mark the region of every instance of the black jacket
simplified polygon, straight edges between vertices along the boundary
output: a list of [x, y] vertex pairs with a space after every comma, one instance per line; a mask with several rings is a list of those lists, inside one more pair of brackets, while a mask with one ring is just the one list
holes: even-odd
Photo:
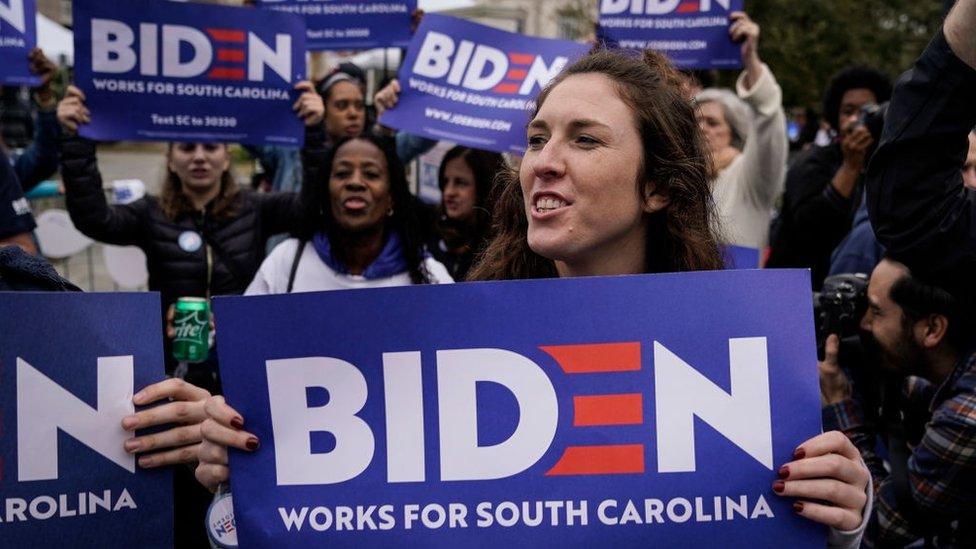
[[35, 291], [39, 292], [64, 291], [81, 291], [75, 285], [60, 276], [50, 264], [40, 258], [29, 255], [17, 246], [1, 246], [0, 251], [0, 292], [13, 291]]
[[940, 32], [910, 72], [903, 75], [896, 85], [887, 115], [882, 141], [869, 167], [867, 182], [868, 209], [878, 239], [896, 259], [904, 262], [917, 274], [928, 273], [937, 276], [953, 272], [971, 287], [976, 281], [976, 194], [963, 187], [961, 171], [968, 151], [968, 134], [976, 124], [976, 71], [956, 57]]
[[[216, 219], [210, 213], [210, 206], [203, 212], [182, 214], [175, 219], [167, 218], [156, 197], [146, 197], [128, 205], [107, 205], [95, 156], [95, 143], [86, 139], [74, 137], [62, 140], [60, 166], [67, 193], [67, 206], [73, 222], [81, 232], [96, 240], [115, 245], [134, 245], [142, 249], [147, 257], [150, 290], [161, 292], [163, 311], [179, 297], [236, 294], [242, 294], [264, 259], [267, 239], [274, 234], [292, 231], [299, 217], [298, 196], [292, 193], [270, 194], [239, 193], [232, 208], [233, 215], [225, 219]], [[193, 251], [184, 251], [179, 242], [183, 233], [197, 233], [203, 237], [203, 244]]]
[[771, 253], [766, 266], [772, 268], [810, 268], [814, 289], [819, 289], [830, 268], [830, 258], [833, 251], [851, 230], [859, 192], [855, 192], [851, 198], [845, 198], [836, 191], [831, 183], [843, 160], [840, 143], [836, 143], [823, 147], [815, 147], [796, 160], [788, 171], [780, 214], [771, 231]]

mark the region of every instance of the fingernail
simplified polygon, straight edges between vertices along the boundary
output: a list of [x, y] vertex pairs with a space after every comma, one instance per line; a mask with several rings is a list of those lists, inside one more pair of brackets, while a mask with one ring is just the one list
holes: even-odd
[[803, 503], [799, 502], [794, 502], [792, 507], [793, 507], [794, 512], [799, 513], [803, 511], [804, 507]]
[[778, 471], [778, 476], [780, 479], [784, 479], [788, 478], [790, 473], [789, 468], [790, 467], [783, 465]]
[[140, 404], [144, 398], [144, 393], [140, 391], [133, 396], [133, 402], [136, 404]]
[[145, 468], [149, 468], [152, 466], [153, 462], [152, 458], [151, 458], [147, 456], [143, 457], [139, 458], [138, 463], [140, 467]]
[[244, 425], [243, 420], [241, 417], [237, 416], [233, 418], [232, 418], [230, 422], [231, 426], [236, 429], [243, 429]]
[[255, 437], [251, 437], [246, 441], [245, 445], [248, 450], [253, 451], [257, 449], [260, 445], [259, 440]]
[[131, 453], [137, 451], [141, 445], [140, 440], [132, 438], [134, 439], [129, 439], [124, 442], [124, 448], [126, 451]]
[[127, 430], [131, 430], [138, 422], [138, 417], [134, 415], [130, 415], [123, 418], [122, 423], [123, 428]]
[[782, 481], [778, 481], [774, 482], [772, 487], [775, 493], [782, 493], [785, 489], [785, 483]]
[[793, 454], [794, 458], [798, 460], [801, 459], [805, 458], [806, 454], [806, 450], [801, 447], [796, 449]]

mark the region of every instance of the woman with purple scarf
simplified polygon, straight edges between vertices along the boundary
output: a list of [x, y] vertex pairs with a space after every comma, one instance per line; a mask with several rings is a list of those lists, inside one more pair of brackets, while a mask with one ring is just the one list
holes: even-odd
[[426, 254], [402, 164], [398, 159], [393, 141], [384, 138], [367, 135], [340, 140], [333, 148], [308, 146], [302, 151], [306, 185], [302, 189], [304, 219], [298, 237], [284, 241], [267, 257], [245, 293], [251, 295], [453, 282], [444, 266]]

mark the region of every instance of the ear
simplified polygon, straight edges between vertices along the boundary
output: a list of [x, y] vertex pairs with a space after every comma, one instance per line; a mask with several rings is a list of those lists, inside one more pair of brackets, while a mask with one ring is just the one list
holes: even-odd
[[945, 341], [949, 325], [948, 319], [945, 315], [931, 314], [925, 319], [919, 322], [920, 328], [918, 333], [921, 345], [925, 348], [935, 348]]
[[670, 198], [666, 195], [657, 191], [657, 185], [653, 182], [648, 181], [645, 185], [643, 189], [644, 194], [642, 204], [642, 209], [644, 213], [650, 214], [665, 209], [670, 203]]

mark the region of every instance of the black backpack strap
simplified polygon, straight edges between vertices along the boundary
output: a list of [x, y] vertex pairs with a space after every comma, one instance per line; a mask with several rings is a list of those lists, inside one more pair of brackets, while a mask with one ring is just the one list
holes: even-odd
[[290, 270], [286, 293], [292, 293], [296, 276], [297, 270], [307, 242], [305, 239], [300, 239], [298, 243], [297, 247]]

